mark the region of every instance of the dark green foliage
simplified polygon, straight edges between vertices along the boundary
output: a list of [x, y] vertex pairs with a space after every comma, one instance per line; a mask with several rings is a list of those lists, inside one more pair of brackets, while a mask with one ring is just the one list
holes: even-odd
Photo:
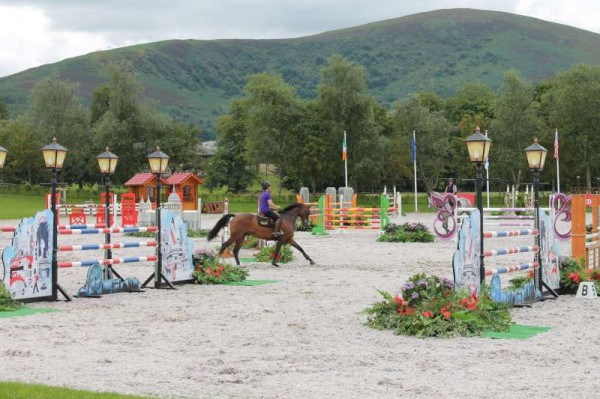
[[3, 284], [0, 282], [0, 311], [10, 311], [15, 310], [21, 307], [22, 305], [21, 303], [13, 299], [11, 295], [7, 292]]
[[224, 263], [222, 258], [216, 256], [212, 250], [201, 250], [196, 251], [193, 255], [193, 262], [195, 270], [193, 273], [196, 283], [201, 284], [210, 284], [241, 281], [245, 280], [248, 274], [248, 271], [240, 267]]
[[[261, 248], [259, 253], [255, 256], [258, 262], [270, 262], [273, 258], [275, 248], [275, 245], [274, 245]], [[277, 262], [286, 263], [290, 262], [293, 258], [293, 254], [291, 250], [291, 246], [289, 244], [285, 244], [280, 248], [279, 257], [277, 258]]]
[[507, 331], [512, 322], [511, 316], [505, 304], [494, 303], [486, 294], [478, 297], [463, 291], [455, 292], [450, 281], [438, 277], [420, 274], [412, 277], [403, 287], [402, 297], [382, 291], [377, 291], [383, 296], [383, 301], [376, 303], [365, 311], [369, 316], [366, 324], [370, 327], [377, 329], [393, 329], [395, 334], [410, 335], [422, 338], [433, 337], [477, 336], [488, 330], [497, 331]]
[[401, 225], [391, 224], [387, 225], [385, 229], [384, 234], [379, 237], [377, 241], [384, 242], [434, 242], [434, 237], [426, 226], [420, 223], [408, 223], [408, 222]]

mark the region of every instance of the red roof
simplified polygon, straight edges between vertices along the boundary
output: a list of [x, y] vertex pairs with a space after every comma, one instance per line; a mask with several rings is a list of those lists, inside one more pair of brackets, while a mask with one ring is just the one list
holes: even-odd
[[167, 180], [167, 184], [170, 185], [176, 185], [180, 184], [186, 180], [190, 178], [194, 180], [199, 184], [204, 184], [204, 180], [194, 174], [190, 172], [186, 173], [175, 173], [168, 178]]
[[[123, 184], [126, 186], [139, 186], [147, 184], [147, 183], [155, 177], [155, 175], [151, 173], [138, 173], [131, 178], [126, 182]], [[161, 178], [161, 184], [167, 184], [166, 180], [163, 178]]]

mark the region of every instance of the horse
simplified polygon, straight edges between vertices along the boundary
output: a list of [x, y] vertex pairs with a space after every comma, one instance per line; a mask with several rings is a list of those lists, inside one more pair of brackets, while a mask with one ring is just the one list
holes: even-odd
[[220, 255], [232, 244], [234, 244], [233, 254], [237, 265], [240, 265], [238, 254], [246, 235], [251, 235], [259, 239], [270, 240], [276, 241], [276, 245], [271, 264], [278, 267], [277, 260], [281, 246], [288, 243], [301, 252], [304, 257], [309, 261], [311, 265], [316, 264], [310, 257], [297, 243], [294, 239], [294, 228], [295, 222], [298, 217], [302, 219], [304, 226], [307, 226], [310, 213], [310, 205], [296, 203], [286, 207], [280, 211], [282, 236], [278, 238], [274, 238], [272, 234], [274, 230], [272, 224], [266, 226], [259, 223], [259, 216], [253, 214], [247, 213], [237, 215], [231, 214], [227, 214], [222, 217], [208, 234], [208, 241], [212, 240], [229, 221], [231, 218], [230, 231], [230, 238], [223, 243], [218, 254]]

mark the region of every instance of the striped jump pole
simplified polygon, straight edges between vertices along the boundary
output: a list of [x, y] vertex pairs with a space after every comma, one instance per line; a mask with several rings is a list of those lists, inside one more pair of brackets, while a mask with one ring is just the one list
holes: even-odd
[[489, 257], [505, 255], [520, 253], [533, 252], [537, 251], [540, 249], [536, 244], [531, 246], [509, 247], [484, 251], [484, 256]]
[[534, 220], [534, 216], [520, 215], [491, 215], [489, 216], [485, 216], [484, 219], [491, 220]]
[[485, 274], [487, 276], [491, 276], [496, 274], [500, 274], [513, 272], [531, 269], [539, 267], [539, 262], [531, 262], [529, 263], [525, 263], [517, 265], [512, 265], [498, 268], [494, 269], [486, 269]]
[[6, 226], [4, 227], [0, 227], [0, 232], [15, 232], [16, 228], [15, 226]]
[[81, 261], [75, 262], [62, 262], [58, 263], [59, 268], [66, 268], [84, 266], [102, 265], [106, 266], [110, 265], [128, 263], [133, 263], [151, 261], [155, 261], [159, 258], [155, 255], [143, 257], [134, 257], [116, 258], [110, 259], [88, 260]]
[[127, 248], [146, 247], [153, 247], [157, 246], [157, 241], [149, 241], [147, 242], [126, 242], [120, 243], [98, 244], [67, 245], [59, 246], [58, 250], [61, 252], [75, 251], [96, 250], [119, 249]]
[[119, 227], [108, 228], [94, 229], [87, 228], [83, 229], [65, 229], [59, 230], [59, 234], [67, 235], [74, 234], [98, 234], [127, 233], [152, 232], [157, 232], [158, 230], [157, 226], [151, 226], [149, 227], [127, 227], [123, 228]]
[[83, 224], [63, 225], [58, 225], [58, 229], [61, 230], [71, 230], [71, 229], [75, 230], [86, 229], [103, 228], [107, 228], [106, 224], [102, 223], [98, 223], [94, 224]]
[[484, 231], [484, 237], [487, 238], [504, 237], [521, 236], [530, 235], [534, 236], [538, 235], [538, 229], [522, 229], [521, 230], [517, 230], [495, 231]]

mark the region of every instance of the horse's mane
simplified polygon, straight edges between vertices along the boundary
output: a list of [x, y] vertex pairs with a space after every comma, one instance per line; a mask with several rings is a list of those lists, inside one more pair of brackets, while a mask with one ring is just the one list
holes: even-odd
[[283, 214], [290, 211], [291, 210], [302, 207], [305, 204], [299, 203], [295, 203], [286, 207], [279, 212], [282, 214]]

